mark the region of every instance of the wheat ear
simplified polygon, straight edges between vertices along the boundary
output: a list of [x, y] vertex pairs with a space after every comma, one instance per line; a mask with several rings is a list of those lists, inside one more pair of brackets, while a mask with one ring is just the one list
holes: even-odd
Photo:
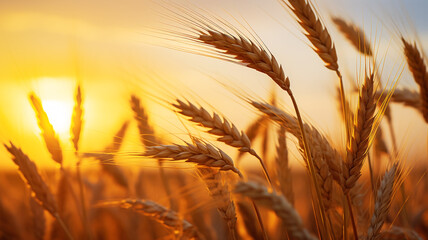
[[83, 99], [81, 87], [82, 86], [78, 85], [75, 92], [74, 106], [72, 116], [70, 129], [71, 141], [73, 144], [75, 151], [75, 155], [77, 159], [76, 166], [76, 172], [79, 189], [80, 200], [80, 204], [82, 209], [82, 220], [85, 232], [89, 239], [91, 238], [91, 234], [88, 225], [88, 218], [87, 214], [85, 197], [84, 188], [82, 180], [81, 167], [82, 158], [78, 155], [79, 149], [79, 144], [82, 131], [83, 123], [83, 113], [84, 115], [83, 106]]
[[234, 124], [224, 118], [223, 119], [216, 113], [210, 114], [205, 108], [197, 106], [189, 102], [186, 103], [182, 101], [177, 99], [177, 103], [172, 105], [177, 108], [182, 115], [190, 117], [190, 121], [197, 123], [208, 129], [208, 133], [218, 136], [217, 140], [225, 143], [226, 144], [239, 149], [239, 151], [243, 152], [247, 152], [254, 156], [258, 159], [262, 166], [265, 174], [270, 184], [271, 180], [268, 173], [263, 161], [251, 146], [251, 143], [247, 135], [242, 131], [240, 132]]
[[[256, 138], [258, 134], [262, 131], [263, 125], [265, 125], [268, 118], [262, 116], [253, 121], [247, 128], [245, 131], [245, 133], [250, 141], [251, 142]], [[237, 161], [243, 156], [245, 152], [240, 151], [236, 159]]]
[[179, 216], [178, 213], [163, 206], [155, 202], [149, 200], [135, 199], [124, 199], [124, 200], [105, 202], [98, 204], [99, 207], [118, 207], [131, 210], [152, 218], [165, 226], [165, 227], [179, 231], [182, 234], [181, 239], [203, 239], [194, 226], [190, 223]]
[[252, 182], [239, 182], [235, 187], [234, 192], [241, 195], [248, 197], [257, 203], [266, 207], [274, 211], [278, 217], [280, 217], [283, 221], [289, 236], [292, 239], [315, 239], [304, 227], [301, 219], [299, 215], [289, 202], [282, 196], [277, 194], [268, 192], [266, 188], [259, 184]]
[[[150, 125], [148, 116], [145, 109], [140, 103], [140, 99], [132, 94], [130, 102], [131, 106], [134, 113], [134, 117], [138, 123], [138, 127], [140, 135], [140, 139], [144, 146], [156, 146], [162, 142], [156, 137], [155, 132], [151, 125]], [[166, 193], [170, 200], [170, 208], [177, 211], [178, 207], [177, 204], [172, 197], [172, 191], [163, 167], [163, 162], [160, 160], [158, 160], [159, 171], [162, 183]]]
[[128, 127], [129, 122], [124, 122], [113, 138], [113, 142], [105, 148], [104, 153], [86, 153], [82, 155], [85, 157], [93, 157], [99, 160], [103, 171], [108, 174], [113, 178], [115, 182], [126, 189], [128, 189], [128, 180], [122, 169], [117, 165], [114, 159], [114, 154], [118, 152], [123, 142], [124, 136]]
[[276, 170], [277, 177], [279, 184], [279, 188], [281, 192], [289, 201], [294, 206], [294, 196], [292, 184], [292, 179], [291, 170], [289, 166], [289, 161], [287, 144], [286, 139], [286, 128], [282, 124], [278, 130], [278, 143], [276, 149], [277, 154], [275, 160], [276, 166], [277, 172]]
[[[332, 185], [333, 178], [337, 180], [339, 183], [342, 182], [342, 176], [340, 164], [340, 156], [336, 150], [331, 145], [327, 139], [315, 128], [305, 124], [304, 129], [308, 138], [308, 143], [312, 145], [310, 154], [314, 160], [315, 172], [320, 189], [322, 197], [326, 210], [330, 207], [331, 203]], [[299, 144], [302, 156], [305, 157], [306, 155], [298, 121], [296, 118], [278, 108], [267, 103], [265, 103], [250, 101], [251, 106], [252, 105], [261, 112], [268, 116], [274, 121], [278, 122], [282, 126], [291, 134], [299, 140]]]
[[372, 73], [370, 76], [366, 76], [362, 87], [360, 93], [357, 113], [351, 138], [349, 145], [347, 148], [347, 153], [346, 166], [344, 170], [344, 182], [342, 186], [345, 195], [353, 187], [361, 175], [361, 170], [364, 158], [366, 157], [368, 151], [370, 139], [372, 135], [374, 125], [376, 105], [374, 90], [374, 76]]
[[312, 44], [314, 50], [325, 63], [327, 68], [334, 71], [338, 71], [337, 55], [335, 47], [330, 35], [311, 6], [310, 2], [306, 0], [280, 0], [285, 5], [296, 15], [297, 21], [304, 30], [306, 32], [305, 35]]
[[36, 114], [37, 119], [39, 127], [42, 133], [42, 136], [45, 142], [47, 148], [53, 160], [60, 164], [62, 166], [63, 157], [62, 152], [58, 138], [53, 127], [49, 121], [48, 117], [46, 113], [43, 108], [42, 104], [39, 98], [33, 93], [29, 94], [29, 98]]
[[44, 210], [43, 208], [32, 195], [29, 198], [29, 202], [32, 218], [32, 220], [33, 234], [36, 240], [43, 240], [44, 238], [45, 233], [46, 221], [44, 214]]
[[222, 177], [220, 172], [211, 168], [205, 168], [199, 167], [198, 171], [201, 177], [204, 181], [212, 197], [215, 201], [219, 212], [222, 218], [226, 221], [229, 231], [230, 239], [236, 239], [236, 222], [237, 220], [235, 206], [234, 202], [231, 199], [230, 193], [227, 185], [223, 182]]
[[149, 156], [162, 159], [169, 159], [173, 161], [182, 160], [186, 160], [186, 162], [191, 162], [203, 166], [218, 168], [221, 170], [226, 171], [230, 170], [236, 173], [240, 176], [242, 176], [239, 170], [235, 167], [232, 159], [224, 152], [220, 149], [216, 148], [208, 143], [205, 143], [193, 137], [194, 144], [192, 144], [185, 142], [186, 145], [163, 145], [146, 147], [146, 150], [143, 154], [143, 156]]
[[4, 145], [9, 152], [12, 156], [13, 162], [17, 165], [22, 176], [28, 186], [33, 192], [35, 197], [40, 203], [43, 207], [46, 210], [54, 217], [56, 218], [61, 225], [69, 239], [73, 239], [72, 235], [60, 217], [58, 210], [58, 206], [56, 201], [52, 193], [47, 185], [40, 175], [36, 166], [34, 162], [30, 160], [28, 156], [22, 152], [22, 150], [18, 148], [12, 143], [10, 143], [10, 146]]
[[411, 229], [402, 228], [402, 227], [393, 226], [390, 229], [380, 232], [378, 236], [379, 236], [378, 239], [398, 240], [404, 240], [402, 239], [411, 240], [422, 240], [424, 239], [420, 236], [419, 236], [417, 232]]
[[280, 86], [283, 90], [287, 91], [290, 86], [290, 80], [286, 77], [282, 67], [277, 61], [274, 56], [257, 44], [241, 35], [234, 36], [231, 34], [222, 32], [206, 28], [208, 29], [201, 29], [197, 40], [205, 44], [210, 45], [218, 49], [225, 51], [224, 54], [233, 56], [236, 61], [243, 64], [248, 67], [266, 74]]
[[[398, 88], [400, 89], [396, 89], [391, 97], [390, 101], [395, 103], [402, 104], [405, 106], [413, 108], [421, 112], [422, 114], [420, 106], [421, 104], [420, 99], [421, 99], [420, 95], [417, 91], [406, 88]], [[382, 93], [378, 91], [376, 95], [381, 95]]]
[[420, 92], [420, 108], [425, 121], [428, 123], [428, 74], [426, 66], [425, 61], [415, 42], [413, 45], [407, 41], [402, 37], [401, 39], [403, 44], [405, 57], [408, 64], [409, 69], [412, 74], [415, 81], [419, 86]]
[[395, 188], [396, 183], [400, 174], [400, 170], [398, 164], [394, 164], [385, 174], [381, 182], [377, 192], [375, 203], [375, 207], [368, 231], [367, 238], [369, 240], [377, 239], [380, 231], [388, 214], [392, 199]]
[[366, 55], [368, 56], [372, 56], [372, 50], [370, 46], [370, 43], [366, 37], [364, 31], [361, 29], [356, 25], [350, 22], [346, 22], [345, 20], [341, 18], [336, 16], [337, 17], [332, 17], [332, 20], [336, 25], [339, 30], [349, 41], [355, 49], [361, 53]]
[[83, 102], [81, 89], [80, 85], [78, 85], [76, 90], [75, 99], [75, 104], [73, 110], [71, 125], [70, 131], [71, 135], [71, 140], [76, 151], [80, 150], [79, 149], [79, 143], [83, 122], [83, 109], [82, 102]]

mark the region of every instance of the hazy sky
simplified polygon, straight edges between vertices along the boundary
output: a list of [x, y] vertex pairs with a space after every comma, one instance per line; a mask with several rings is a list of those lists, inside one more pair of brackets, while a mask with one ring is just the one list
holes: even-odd
[[[231, 63], [169, 49], [180, 46], [173, 41], [160, 42], [158, 30], [165, 30], [169, 19], [164, 7], [174, 9], [173, 5], [166, 1], [127, 0], [123, 1], [53, 1], [49, 0], [33, 1], [0, 1], [0, 97], [0, 141], [12, 140], [36, 158], [46, 158], [47, 154], [41, 141], [36, 121], [26, 96], [33, 90], [44, 100], [61, 102], [71, 107], [76, 78], [80, 79], [83, 85], [86, 102], [86, 119], [82, 143], [85, 151], [98, 151], [108, 144], [113, 133], [123, 121], [133, 118], [127, 102], [131, 93], [150, 97], [144, 101], [153, 112], [153, 119], [160, 131], [182, 137], [186, 132], [174, 115], [154, 104], [153, 97], [158, 96], [170, 100], [175, 95], [189, 97], [198, 100], [204, 105], [211, 104], [243, 128], [256, 116], [252, 110], [230, 92], [218, 84], [214, 79], [261, 98], [266, 99], [273, 85], [269, 79], [261, 74]], [[208, 10], [217, 16], [233, 21], [235, 26], [243, 25], [254, 30], [283, 65], [302, 110], [308, 119], [339, 143], [344, 134], [336, 126], [339, 122], [335, 97], [337, 80], [332, 72], [324, 68], [323, 64], [310, 48], [290, 14], [277, 1], [225, 1], [192, 1], [193, 6], [177, 0], [176, 3]], [[356, 71], [361, 65], [361, 58], [336, 30], [329, 20], [329, 13], [351, 19], [364, 28], [379, 50], [379, 60], [385, 60], [385, 82], [389, 73], [399, 71], [403, 59], [397, 37], [397, 30], [413, 38], [415, 28], [425, 49], [428, 41], [428, 25], [425, 11], [428, 7], [428, 1], [421, 0], [407, 1], [372, 1], [368, 0], [352, 1], [327, 0], [315, 1], [336, 44], [341, 68], [347, 81], [357, 75]], [[427, 135], [420, 116], [411, 110], [394, 107], [401, 146], [407, 150], [410, 145], [419, 150], [423, 149], [424, 144], [412, 144], [413, 135]], [[66, 129], [59, 133], [65, 152], [70, 154], [72, 149], [68, 141], [69, 137]], [[128, 149], [139, 147], [138, 134], [133, 124]], [[416, 87], [406, 68], [399, 86]], [[285, 105], [290, 106], [286, 96], [279, 94]], [[5, 158], [4, 150], [0, 149], [0, 157]], [[403, 114], [407, 116], [406, 121], [399, 117]], [[62, 115], [70, 114], [71, 109]]]

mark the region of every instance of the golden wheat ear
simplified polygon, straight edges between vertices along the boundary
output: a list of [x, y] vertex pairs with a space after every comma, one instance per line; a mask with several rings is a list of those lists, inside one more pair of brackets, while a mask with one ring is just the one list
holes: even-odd
[[203, 180], [216, 204], [218, 210], [221, 216], [225, 221], [228, 227], [230, 239], [232, 240], [237, 239], [237, 232], [236, 226], [237, 218], [236, 214], [235, 205], [231, 198], [230, 193], [228, 186], [224, 181], [220, 172], [211, 168], [199, 167], [198, 172], [200, 176]]
[[35, 112], [38, 122], [39, 127], [42, 133], [42, 136], [46, 145], [47, 149], [51, 155], [52, 159], [58, 163], [62, 166], [63, 156], [61, 147], [58, 138], [52, 125], [49, 121], [48, 117], [46, 113], [43, 108], [42, 104], [39, 98], [34, 93], [30, 93], [29, 98]]
[[83, 123], [83, 101], [81, 87], [79, 84], [76, 89], [75, 98], [75, 104], [73, 110], [72, 119], [70, 128], [71, 140], [73, 144], [75, 151], [78, 152], [79, 148], [79, 142], [81, 134]]
[[428, 123], [428, 74], [424, 56], [420, 51], [415, 43], [412, 44], [403, 37], [401, 38], [403, 45], [404, 52], [409, 69], [412, 74], [415, 81], [419, 85], [420, 106], [420, 110], [423, 116], [426, 123]]
[[331, 18], [339, 30], [346, 38], [356, 50], [363, 54], [368, 56], [372, 56], [373, 52], [371, 48], [369, 40], [365, 35], [364, 31], [355, 24], [351, 22], [348, 22], [343, 19], [339, 17], [336, 16]]
[[[332, 146], [328, 140], [314, 127], [307, 124], [304, 125], [304, 129], [309, 143], [311, 145], [310, 152], [305, 153], [305, 150], [302, 136], [297, 118], [287, 113], [276, 107], [266, 103], [251, 101], [249, 103], [259, 111], [267, 116], [272, 120], [284, 127], [286, 131], [298, 139], [300, 151], [304, 159], [307, 154], [310, 154], [313, 158], [315, 174], [318, 180], [317, 183], [320, 189], [323, 204], [326, 210], [330, 208], [332, 195], [333, 179], [341, 185], [343, 181], [341, 165], [341, 158], [339, 154]], [[307, 168], [309, 168], [307, 161], [306, 163]]]
[[397, 185], [400, 184], [400, 179], [402, 175], [402, 169], [401, 171], [400, 166], [396, 163], [385, 173], [376, 194], [375, 207], [374, 211], [367, 234], [367, 240], [377, 239], [381, 229], [387, 217], [394, 193], [397, 189]]
[[17, 148], [14, 144], [10, 142], [10, 146], [3, 144], [7, 150], [12, 156], [13, 162], [17, 165], [23, 179], [34, 194], [34, 195], [37, 200], [43, 207], [46, 210], [57, 220], [65, 232], [68, 239], [73, 239], [71, 234], [67, 227], [62, 220], [59, 214], [57, 202], [48, 186], [39, 173], [37, 168], [35, 164], [27, 155], [23, 153], [21, 149]]
[[316, 239], [304, 227], [301, 218], [297, 212], [288, 201], [282, 196], [275, 193], [271, 193], [263, 186], [259, 184], [252, 182], [240, 182], [235, 186], [234, 193], [248, 197], [257, 203], [266, 207], [274, 211], [279, 218], [283, 221], [286, 228], [288, 234], [291, 239]]
[[327, 29], [322, 23], [316, 13], [313, 9], [311, 5], [310, 1], [304, 0], [279, 0], [295, 14], [297, 22], [298, 22], [305, 32], [305, 35], [312, 44], [313, 49], [324, 62], [326, 67], [331, 70], [338, 72], [339, 70], [337, 55], [335, 47], [331, 37]]
[[203, 142], [193, 137], [194, 144], [189, 143], [185, 142], [186, 145], [165, 145], [153, 146], [147, 147], [145, 153], [144, 151], [143, 156], [148, 156], [160, 159], [168, 159], [174, 161], [184, 160], [187, 162], [191, 162], [203, 166], [217, 168], [224, 171], [232, 171], [236, 173], [240, 176], [242, 176], [241, 172], [235, 167], [232, 159], [224, 152], [208, 143]]
[[166, 227], [178, 231], [182, 237], [179, 239], [204, 239], [203, 237], [192, 224], [185, 220], [180, 217], [177, 212], [171, 210], [155, 202], [149, 200], [135, 199], [127, 199], [116, 201], [104, 202], [97, 204], [97, 207], [118, 207], [131, 210], [152, 218]]

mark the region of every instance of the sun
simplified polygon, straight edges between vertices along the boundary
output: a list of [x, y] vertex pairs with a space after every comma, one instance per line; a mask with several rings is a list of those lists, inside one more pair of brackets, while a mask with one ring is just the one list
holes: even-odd
[[60, 134], [68, 133], [69, 132], [72, 114], [73, 105], [70, 102], [58, 100], [42, 100], [43, 109], [44, 109], [48, 117], [50, 122], [57, 133]]

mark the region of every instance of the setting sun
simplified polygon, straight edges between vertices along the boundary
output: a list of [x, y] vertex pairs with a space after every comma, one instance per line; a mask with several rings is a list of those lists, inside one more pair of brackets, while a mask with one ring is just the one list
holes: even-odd
[[45, 111], [48, 116], [50, 122], [53, 126], [56, 132], [59, 134], [67, 133], [69, 131], [73, 106], [71, 102], [69, 102], [58, 100], [42, 100], [42, 104]]

